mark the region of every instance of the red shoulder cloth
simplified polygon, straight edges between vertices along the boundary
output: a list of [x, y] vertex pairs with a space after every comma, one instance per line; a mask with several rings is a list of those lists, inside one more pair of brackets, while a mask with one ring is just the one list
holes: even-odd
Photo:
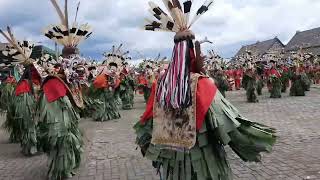
[[50, 103], [55, 101], [62, 97], [66, 96], [68, 91], [67, 87], [66, 86], [62, 81], [57, 78], [52, 78], [45, 82], [44, 86], [43, 84], [43, 89], [44, 93], [46, 96], [48, 102]]
[[14, 84], [16, 83], [16, 79], [12, 76], [11, 76], [7, 77], [7, 79], [5, 81], [5, 83]]
[[269, 74], [270, 76], [273, 75], [279, 78], [282, 76], [280, 74], [276, 69], [272, 68], [269, 73], [271, 74]]
[[[211, 79], [207, 78], [200, 78], [198, 82], [198, 85], [196, 94], [197, 98], [196, 111], [196, 124], [197, 130], [201, 130], [207, 112], [217, 92], [217, 88], [213, 81]], [[149, 100], [148, 100], [145, 112], [144, 113], [141, 118], [140, 122], [143, 124], [153, 117], [153, 108], [155, 96], [156, 87], [156, 83], [153, 83], [153, 84]]]
[[153, 117], [153, 108], [156, 90], [156, 83], [155, 81], [152, 85], [151, 92], [149, 98], [147, 102], [146, 109], [142, 116], [141, 117], [140, 123], [141, 122], [143, 124]]
[[24, 93], [29, 93], [31, 90], [30, 84], [29, 84], [28, 80], [23, 80], [19, 82], [15, 90], [15, 95], [18, 96]]
[[105, 88], [107, 88], [108, 84], [107, 86], [107, 80], [105, 75], [103, 74], [99, 75], [98, 75], [94, 81], [93, 84], [96, 89]]
[[196, 124], [197, 130], [200, 130], [202, 127], [204, 120], [210, 106], [215, 97], [217, 92], [217, 88], [212, 79], [206, 78], [200, 78], [198, 82], [197, 92], [196, 93], [197, 97], [196, 108]]

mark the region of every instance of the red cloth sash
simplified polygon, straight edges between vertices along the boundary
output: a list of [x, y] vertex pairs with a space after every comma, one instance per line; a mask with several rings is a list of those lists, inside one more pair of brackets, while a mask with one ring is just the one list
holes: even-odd
[[[198, 82], [196, 95], [197, 100], [196, 105], [196, 124], [197, 130], [201, 130], [207, 112], [212, 102], [213, 101], [217, 91], [217, 87], [216, 86], [212, 80], [208, 78], [200, 78]], [[140, 122], [143, 124], [145, 123], [153, 117], [153, 107], [155, 98], [156, 88], [156, 83], [153, 83], [149, 100], [148, 100], [145, 112], [144, 113], [141, 118]]]
[[198, 85], [196, 94], [197, 96], [196, 103], [196, 124], [197, 130], [200, 130], [202, 127], [206, 115], [211, 104], [215, 97], [217, 92], [217, 88], [213, 81], [211, 79], [207, 78], [201, 78], [200, 80], [199, 78]]
[[23, 80], [19, 82], [17, 86], [15, 91], [15, 95], [18, 96], [24, 93], [28, 93], [32, 90], [31, 89], [29, 82], [27, 80]]
[[281, 77], [280, 73], [275, 69], [271, 69], [269, 72], [269, 76], [272, 76], [273, 75], [279, 78]]
[[45, 96], [46, 94], [47, 101], [50, 103], [55, 101], [62, 97], [66, 96], [68, 91], [66, 85], [60, 80], [56, 78], [54, 78], [49, 80], [43, 85], [43, 89]]

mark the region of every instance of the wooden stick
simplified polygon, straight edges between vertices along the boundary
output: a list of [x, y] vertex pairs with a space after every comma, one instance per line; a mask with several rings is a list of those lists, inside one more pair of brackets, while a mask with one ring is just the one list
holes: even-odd
[[4, 39], [8, 39], [6, 40], [11, 44], [13, 44], [12, 40], [0, 29], [0, 33], [6, 38]]
[[120, 50], [123, 45], [124, 44], [120, 44], [118, 48], [117, 49], [116, 53], [120, 53]]
[[79, 0], [77, 7], [76, 14], [74, 22], [78, 21], [77, 20], [77, 18], [79, 10], [80, 5], [80, 1]]
[[65, 24], [69, 32], [69, 24], [68, 11], [68, 0], [65, 0], [65, 23], [67, 24]]
[[65, 0], [65, 12], [66, 26], [68, 32], [68, 36], [67, 40], [68, 42], [68, 46], [71, 46], [72, 42], [72, 40], [70, 36], [69, 20], [68, 13], [68, 0]]
[[66, 24], [66, 20], [65, 17], [62, 12], [59, 6], [56, 1], [57, 0], [50, 0], [55, 8], [58, 14], [61, 21], [61, 23], [65, 25]]

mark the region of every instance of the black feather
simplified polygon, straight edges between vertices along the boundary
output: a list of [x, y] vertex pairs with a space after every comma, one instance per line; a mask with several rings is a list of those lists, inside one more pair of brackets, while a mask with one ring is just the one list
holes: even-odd
[[166, 25], [167, 29], [172, 30], [174, 26], [174, 23], [170, 21], [168, 21], [167, 26]]
[[184, 5], [184, 13], [186, 14], [190, 12], [191, 11], [192, 1], [190, 0], [188, 1], [187, 1], [183, 3]]
[[77, 33], [75, 34], [78, 36], [82, 36], [83, 32], [82, 30], [78, 29]]
[[70, 31], [70, 33], [74, 33], [73, 34], [75, 33], [77, 29], [76, 28], [72, 28]]
[[202, 5], [198, 10], [196, 14], [199, 15], [205, 13], [207, 10], [208, 12], [208, 9], [213, 2], [212, 1], [209, 5], [208, 3], [208, 6]]

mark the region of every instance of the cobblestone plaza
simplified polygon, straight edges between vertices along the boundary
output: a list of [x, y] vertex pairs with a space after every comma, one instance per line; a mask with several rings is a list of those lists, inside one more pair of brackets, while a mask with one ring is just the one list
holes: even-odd
[[[247, 163], [240, 161], [228, 148], [230, 162], [234, 175], [234, 179], [239, 180], [249, 180], [253, 179], [262, 180], [287, 180], [320, 179], [320, 98], [320, 88], [314, 87], [308, 92], [306, 97], [290, 97], [285, 93], [281, 99], [270, 99], [268, 93], [265, 91], [263, 96], [259, 96], [260, 102], [255, 104], [246, 103], [244, 91], [235, 91], [227, 93], [227, 97], [240, 111], [244, 115], [250, 119], [277, 128], [278, 139], [272, 154], [263, 154], [263, 159], [262, 163]], [[84, 160], [77, 174], [72, 180], [157, 180], [160, 178], [152, 168], [151, 162], [143, 158], [135, 143], [135, 136], [132, 127], [144, 110], [145, 105], [142, 97], [136, 96], [134, 109], [129, 111], [121, 111], [122, 119], [100, 123], [87, 119], [82, 119], [81, 126], [85, 134], [86, 148]], [[0, 132], [0, 180], [46, 180], [47, 164], [46, 156], [43, 154], [33, 157], [24, 157], [20, 152], [19, 144], [8, 144], [8, 136], [2, 129]]]

